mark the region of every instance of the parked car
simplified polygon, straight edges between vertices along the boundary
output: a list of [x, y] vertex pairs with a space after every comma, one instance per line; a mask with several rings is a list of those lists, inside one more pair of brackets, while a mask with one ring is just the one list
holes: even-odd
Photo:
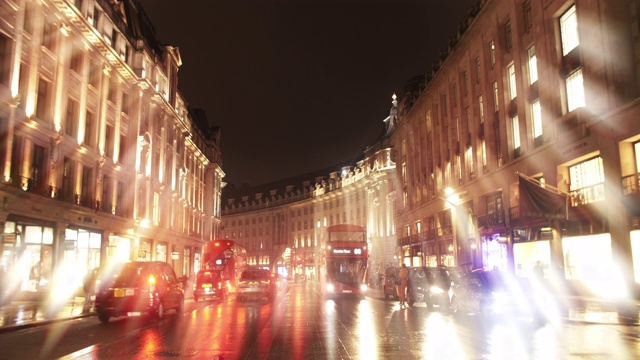
[[238, 282], [237, 299], [241, 301], [248, 299], [252, 299], [256, 300], [264, 298], [271, 299], [275, 298], [277, 291], [277, 287], [275, 279], [269, 270], [263, 269], [247, 269], [242, 272]]
[[101, 271], [95, 297], [95, 309], [100, 321], [106, 323], [112, 317], [131, 315], [138, 315], [145, 313], [160, 319], [164, 318], [165, 310], [175, 310], [178, 314], [184, 306], [184, 284], [179, 281], [172, 267], [168, 263], [156, 261], [150, 262], [136, 262], [119, 263], [106, 267]]
[[452, 295], [451, 286], [452, 282], [448, 268], [440, 266], [438, 267], [413, 267], [409, 268], [409, 279], [407, 289], [407, 302], [409, 306], [413, 306], [417, 302], [424, 302], [426, 306], [430, 309], [436, 306], [449, 312], [450, 301]]
[[193, 288], [193, 293], [194, 301], [197, 302], [201, 299], [213, 299], [211, 298], [223, 299], [227, 298], [228, 292], [227, 281], [223, 277], [222, 270], [201, 270], [197, 273]]
[[386, 301], [391, 297], [395, 299], [398, 299], [396, 288], [396, 282], [398, 273], [400, 268], [398, 267], [387, 267], [385, 271], [382, 282], [383, 292]]
[[541, 288], [537, 288], [533, 282], [526, 278], [519, 277], [513, 274], [497, 270], [485, 271], [480, 269], [469, 272], [461, 276], [459, 280], [455, 282], [451, 305], [452, 313], [469, 313], [479, 315], [486, 319], [493, 320], [503, 318], [526, 318], [540, 322], [548, 321], [556, 305], [549, 294]]

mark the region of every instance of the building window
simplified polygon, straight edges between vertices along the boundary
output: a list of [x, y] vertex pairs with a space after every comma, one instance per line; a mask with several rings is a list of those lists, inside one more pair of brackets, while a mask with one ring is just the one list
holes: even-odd
[[41, 45], [46, 48], [52, 52], [55, 52], [55, 37], [57, 32], [56, 27], [51, 23], [45, 20], [45, 23], [43, 29], [43, 33]]
[[473, 150], [472, 146], [468, 146], [468, 147], [465, 154], [465, 160], [467, 164], [468, 168], [469, 177], [473, 179], [475, 175], [474, 168], [474, 161]]
[[498, 87], [497, 82], [493, 82], [493, 88], [494, 106], [494, 112], [498, 112], [499, 108], [499, 102], [498, 95], [499, 95], [498, 91]]
[[94, 116], [92, 112], [88, 111], [86, 113], [85, 125], [84, 140], [84, 144], [88, 147], [93, 148], [95, 144], [95, 132], [96, 126]]
[[572, 206], [584, 205], [604, 200], [604, 171], [603, 162], [601, 157], [597, 157], [569, 167], [571, 199], [572, 201]]
[[536, 139], [542, 136], [542, 120], [541, 107], [539, 99], [536, 99], [531, 105], [531, 110], [533, 135], [534, 139]]
[[36, 117], [41, 120], [45, 120], [49, 119], [50, 115], [50, 103], [51, 84], [47, 81], [41, 78], [40, 77], [38, 84], [36, 103]]
[[31, 169], [30, 179], [32, 182], [32, 186], [36, 189], [40, 189], [43, 184], [44, 174], [46, 168], [45, 163], [45, 151], [44, 147], [38, 145], [34, 145], [33, 150], [31, 162]]
[[525, 1], [523, 6], [524, 14], [525, 27], [527, 31], [532, 28], [533, 24], [533, 18], [531, 6], [531, 2], [532, 1], [529, 0]]
[[512, 32], [511, 25], [510, 21], [505, 24], [505, 35], [506, 45], [506, 49], [509, 50], [512, 48]]
[[468, 95], [468, 90], [469, 86], [468, 81], [468, 72], [466, 70], [463, 72], [464, 88], [464, 94], [465, 96]]
[[130, 103], [130, 99], [129, 94], [128, 94], [124, 92], [122, 93], [122, 97], [121, 112], [124, 114], [128, 115], [129, 113]]
[[517, 115], [512, 118], [513, 143], [514, 149], [518, 149], [521, 147], [520, 136], [519, 123], [519, 119]]
[[478, 98], [479, 111], [480, 119], [480, 124], [484, 124], [484, 116], [483, 103], [483, 99], [482, 95], [479, 95]]
[[153, 215], [152, 213], [153, 219], [153, 224], [157, 226], [159, 225], [160, 217], [160, 197], [159, 193], [155, 192], [154, 191], [153, 198]]
[[114, 127], [110, 125], [107, 125], [105, 131], [105, 156], [109, 157], [109, 158], [113, 159], [114, 153]]
[[479, 85], [481, 78], [481, 68], [480, 57], [478, 56], [475, 61], [476, 65], [476, 81]]
[[100, 77], [100, 68], [99, 64], [97, 64], [95, 60], [90, 62], [89, 71], [89, 85], [93, 86], [96, 90], [98, 88]]
[[78, 74], [82, 74], [81, 69], [82, 71], [82, 48], [76, 44], [74, 44], [72, 50], [72, 52], [70, 60], [70, 69]]
[[486, 168], [487, 166], [487, 156], [486, 143], [485, 139], [482, 139], [481, 142], [481, 148], [482, 154], [481, 152], [482, 158], [482, 162], [483, 168]]
[[579, 45], [577, 19], [575, 5], [574, 5], [561, 16], [560, 21], [560, 27], [562, 46], [563, 56], [566, 56], [568, 53]]
[[535, 46], [531, 46], [528, 50], [528, 62], [529, 82], [530, 84], [534, 84], [538, 79], [537, 64], [537, 59], [535, 51]]
[[512, 64], [508, 66], [509, 86], [509, 90], [510, 100], [514, 100], [517, 96], [516, 81], [515, 66], [516, 65]]
[[566, 83], [567, 103], [567, 107], [568, 113], [580, 107], [585, 107], [585, 99], [583, 81], [582, 73], [582, 69], [578, 69], [567, 77], [565, 83]]
[[111, 103], [115, 104], [116, 103], [117, 83], [115, 76], [111, 76], [109, 79], [108, 99]]
[[454, 107], [457, 107], [457, 97], [458, 99], [457, 92], [457, 84], [455, 83], [453, 83], [452, 88], [452, 102]]
[[78, 102], [70, 98], [69, 97], [67, 105], [67, 113], [65, 121], [65, 134], [73, 137], [77, 136], [77, 128], [79, 113], [78, 106]]
[[88, 196], [91, 194], [91, 188], [93, 181], [92, 177], [93, 173], [93, 169], [89, 167], [83, 166], [82, 168], [81, 191], [81, 205], [86, 207], [90, 207], [94, 204], [91, 203], [92, 199]]
[[490, 57], [491, 67], [493, 68], [495, 65], [496, 60], [495, 55], [495, 44], [492, 40], [489, 45], [490, 53]]

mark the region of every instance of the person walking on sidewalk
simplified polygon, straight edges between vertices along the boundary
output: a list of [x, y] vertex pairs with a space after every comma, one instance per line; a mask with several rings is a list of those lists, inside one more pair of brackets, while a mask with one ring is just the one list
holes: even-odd
[[83, 280], [83, 288], [85, 295], [84, 312], [90, 312], [92, 308], [93, 303], [92, 298], [95, 294], [96, 283], [98, 276], [99, 272], [99, 268], [94, 268], [88, 272], [85, 276]]
[[400, 307], [405, 306], [407, 286], [408, 282], [408, 278], [409, 274], [406, 264], [403, 263], [400, 270], [399, 269], [397, 280], [398, 278], [398, 287], [397, 285], [398, 296], [400, 300]]

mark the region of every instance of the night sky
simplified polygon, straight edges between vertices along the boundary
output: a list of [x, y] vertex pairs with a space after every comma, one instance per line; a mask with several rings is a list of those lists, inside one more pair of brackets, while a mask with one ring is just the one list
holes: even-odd
[[238, 186], [245, 184], [254, 186], [316, 171], [363, 155], [364, 150], [378, 138], [383, 129], [383, 121], [389, 114], [392, 94], [401, 90], [406, 81], [415, 76], [428, 73], [476, 0], [288, 0], [139, 0], [155, 27], [159, 42], [180, 48], [183, 64], [179, 71], [179, 87], [189, 106], [204, 109], [210, 124], [221, 127], [222, 168], [226, 175], [223, 181]]

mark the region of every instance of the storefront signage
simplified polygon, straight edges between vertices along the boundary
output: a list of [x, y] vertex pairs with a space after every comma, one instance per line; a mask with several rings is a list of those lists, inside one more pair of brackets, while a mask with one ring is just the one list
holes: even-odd
[[146, 258], [146, 250], [139, 250], [138, 253], [138, 258]]
[[16, 235], [14, 234], [4, 234], [3, 237], [3, 242], [6, 243], [15, 243], [16, 241]]

